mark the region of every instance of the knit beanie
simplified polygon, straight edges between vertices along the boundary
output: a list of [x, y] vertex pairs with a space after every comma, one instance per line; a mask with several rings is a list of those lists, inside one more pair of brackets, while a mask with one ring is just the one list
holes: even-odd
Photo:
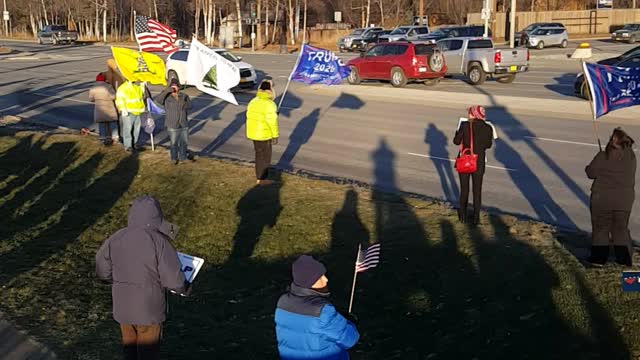
[[326, 269], [324, 265], [316, 260], [312, 256], [306, 255], [302, 255], [292, 265], [293, 283], [303, 288], [310, 288], [326, 273]]

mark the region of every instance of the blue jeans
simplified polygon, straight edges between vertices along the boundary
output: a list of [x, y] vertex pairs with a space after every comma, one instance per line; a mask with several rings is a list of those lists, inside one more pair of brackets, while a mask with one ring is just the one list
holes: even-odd
[[122, 126], [122, 130], [123, 144], [125, 149], [134, 148], [137, 143], [140, 134], [141, 122], [140, 115], [134, 115], [130, 113], [126, 116], [121, 116]]
[[98, 122], [99, 132], [99, 139], [102, 141], [108, 140], [112, 140], [117, 142], [119, 137], [118, 134], [118, 129], [117, 122]]
[[187, 159], [188, 128], [180, 128], [176, 129], [168, 128], [168, 131], [171, 143], [170, 148], [171, 160], [174, 161], [178, 160], [183, 161]]

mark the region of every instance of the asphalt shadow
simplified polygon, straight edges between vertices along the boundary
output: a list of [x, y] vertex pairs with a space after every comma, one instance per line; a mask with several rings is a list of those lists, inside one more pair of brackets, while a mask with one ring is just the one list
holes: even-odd
[[429, 154], [439, 177], [445, 199], [450, 202], [456, 202], [459, 198], [459, 190], [456, 176], [453, 171], [453, 166], [450, 160], [451, 156], [447, 148], [448, 142], [448, 137], [431, 122], [425, 132], [425, 142], [429, 148]]

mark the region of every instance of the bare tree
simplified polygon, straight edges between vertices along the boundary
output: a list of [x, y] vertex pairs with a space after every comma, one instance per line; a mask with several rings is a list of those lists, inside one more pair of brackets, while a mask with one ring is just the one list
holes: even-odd
[[294, 23], [294, 12], [292, 0], [289, 0], [289, 9], [288, 13], [289, 17], [289, 29], [291, 37], [291, 45], [295, 45]]
[[280, 0], [276, 0], [276, 4], [275, 11], [274, 20], [272, 37], [271, 42], [274, 43], [275, 43], [275, 39], [277, 27], [279, 12], [280, 14], [279, 8]]
[[242, 16], [241, 9], [240, 0], [236, 0], [237, 21], [238, 27], [238, 36], [239, 36], [241, 40], [243, 35], [242, 22]]

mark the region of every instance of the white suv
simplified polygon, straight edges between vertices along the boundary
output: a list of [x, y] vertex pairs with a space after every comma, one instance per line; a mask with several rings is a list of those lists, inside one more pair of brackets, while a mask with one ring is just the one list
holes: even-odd
[[[243, 62], [241, 57], [238, 57], [231, 53], [227, 49], [219, 48], [214, 48], [213, 50], [220, 55], [233, 63], [239, 68], [241, 80], [237, 88], [244, 89], [255, 88], [257, 83], [257, 77], [256, 72], [253, 66], [247, 63]], [[196, 84], [183, 83], [184, 79], [186, 79], [186, 64], [189, 52], [189, 49], [180, 49], [169, 56], [166, 61], [166, 76], [168, 84], [173, 79], [177, 79], [180, 84], [193, 86]]]

